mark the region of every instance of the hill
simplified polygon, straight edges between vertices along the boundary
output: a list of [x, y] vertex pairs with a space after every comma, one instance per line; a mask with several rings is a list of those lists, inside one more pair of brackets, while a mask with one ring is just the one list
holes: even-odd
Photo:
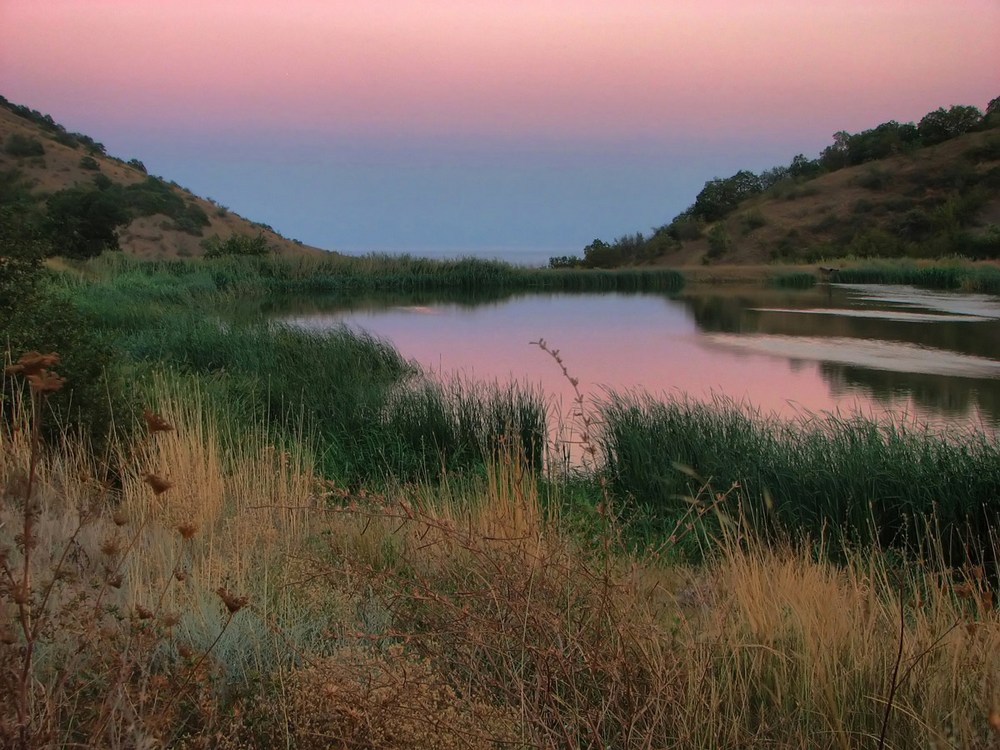
[[959, 255], [975, 259], [1000, 258], [1000, 97], [991, 101], [984, 112], [973, 106], [958, 105], [929, 112], [918, 124], [890, 121], [859, 133], [837, 132], [833, 143], [813, 160], [799, 153], [788, 166], [778, 166], [756, 174], [744, 169], [729, 177], [709, 180], [689, 208], [648, 236], [640, 232], [625, 235], [609, 243], [595, 238], [582, 255], [550, 258], [550, 267], [606, 267], [649, 264], [684, 265], [799, 263], [846, 256], [934, 258]]
[[102, 144], [85, 135], [69, 132], [46, 115], [0, 98], [0, 206], [16, 202], [20, 206], [44, 210], [46, 200], [60, 191], [100, 189], [115, 197], [126, 211], [126, 219], [117, 229], [117, 239], [121, 250], [143, 258], [168, 258], [201, 256], [214, 244], [220, 246], [231, 238], [253, 238], [260, 246], [282, 255], [322, 255], [324, 251], [284, 237], [268, 226], [245, 218], [209, 199], [198, 196], [176, 184], [148, 174], [142, 162], [136, 159], [126, 161], [107, 154]]
[[782, 182], [741, 203], [726, 216], [703, 227], [698, 237], [679, 240], [676, 246], [659, 255], [657, 261], [665, 264], [722, 263], [811, 262], [850, 255], [860, 257], [942, 257], [956, 254], [979, 258], [999, 256], [1000, 248], [1000, 130], [967, 134], [936, 145], [823, 174], [808, 180]]

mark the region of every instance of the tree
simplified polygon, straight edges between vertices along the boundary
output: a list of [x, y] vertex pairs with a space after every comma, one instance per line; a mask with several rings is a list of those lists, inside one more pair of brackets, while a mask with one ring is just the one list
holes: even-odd
[[991, 100], [986, 107], [984, 118], [984, 123], [988, 127], [995, 127], [1000, 126], [1000, 95]]
[[703, 189], [698, 195], [691, 213], [709, 222], [721, 219], [735, 208], [740, 202], [761, 192], [762, 184], [760, 177], [752, 172], [745, 170], [741, 170], [731, 177], [723, 179], [717, 178], [706, 183]]
[[98, 256], [106, 250], [119, 250], [117, 229], [130, 221], [130, 215], [118, 196], [111, 191], [73, 187], [54, 193], [47, 201], [47, 232], [52, 245], [52, 254], [81, 259]]
[[797, 154], [792, 160], [787, 170], [789, 176], [793, 178], [809, 179], [816, 176], [822, 172], [822, 167], [818, 160], [814, 160], [810, 159], [803, 154]]
[[931, 145], [943, 142], [973, 130], [980, 126], [983, 120], [983, 113], [977, 108], [972, 106], [956, 105], [947, 110], [940, 108], [929, 113], [923, 117], [917, 127], [921, 139], [924, 145]]
[[616, 265], [616, 254], [611, 245], [604, 241], [599, 239], [593, 239], [595, 240], [584, 248], [584, 265], [589, 268], [604, 267], [610, 267]]

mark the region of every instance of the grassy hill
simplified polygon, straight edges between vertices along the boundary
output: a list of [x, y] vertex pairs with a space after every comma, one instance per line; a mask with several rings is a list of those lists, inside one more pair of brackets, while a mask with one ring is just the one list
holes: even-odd
[[602, 268], [651, 264], [688, 266], [707, 265], [742, 266], [765, 263], [808, 263], [837, 258], [942, 258], [960, 256], [977, 260], [1000, 258], [1000, 100], [997, 96], [983, 112], [974, 106], [956, 105], [931, 111], [918, 124], [889, 121], [859, 133], [838, 132], [817, 158], [796, 155], [787, 166], [777, 166], [757, 174], [743, 169], [729, 177], [708, 180], [690, 207], [648, 236], [639, 231], [607, 242], [597, 238], [583, 250], [583, 256], [551, 257], [549, 266]]
[[125, 161], [105, 153], [103, 146], [87, 136], [66, 131], [49, 117], [1, 100], [0, 105], [0, 204], [21, 200], [21, 205], [42, 207], [47, 198], [58, 191], [73, 188], [110, 187], [126, 198], [130, 220], [118, 229], [118, 241], [122, 250], [142, 258], [194, 257], [204, 255], [207, 243], [224, 242], [232, 236], [261, 237], [272, 251], [281, 255], [321, 255], [324, 251], [284, 237], [268, 226], [245, 218], [210, 200], [196, 195], [181, 186], [147, 174], [144, 165], [136, 159]]
[[659, 255], [657, 261], [666, 264], [721, 263], [812, 262], [849, 255], [861, 257], [940, 257], [955, 254], [992, 258], [1000, 255], [1000, 130], [971, 133], [936, 145], [824, 174], [808, 180], [780, 182], [764, 192], [745, 201], [725, 217], [701, 228], [698, 238], [682, 239]]

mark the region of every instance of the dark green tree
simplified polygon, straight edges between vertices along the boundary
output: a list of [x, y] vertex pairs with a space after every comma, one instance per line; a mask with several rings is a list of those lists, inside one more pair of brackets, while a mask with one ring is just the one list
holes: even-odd
[[732, 211], [740, 202], [761, 192], [762, 184], [760, 177], [748, 170], [742, 170], [728, 178], [718, 178], [708, 181], [698, 195], [692, 210], [692, 214], [709, 222], [715, 221], [722, 218]]
[[920, 137], [924, 145], [932, 145], [940, 143], [976, 129], [980, 126], [983, 120], [983, 113], [977, 107], [962, 105], [951, 106], [948, 110], [940, 108], [925, 115], [917, 126]]
[[111, 191], [73, 187], [55, 193], [48, 198], [46, 228], [53, 254], [82, 259], [94, 257], [107, 250], [119, 250], [117, 229], [130, 221], [130, 215], [118, 195]]

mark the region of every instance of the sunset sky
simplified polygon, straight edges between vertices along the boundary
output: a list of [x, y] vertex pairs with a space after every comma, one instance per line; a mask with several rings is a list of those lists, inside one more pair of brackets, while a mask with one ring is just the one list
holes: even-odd
[[847, 0], [836, 3], [728, 0], [365, 0], [268, 0], [0, 0], [0, 92], [102, 142], [114, 156], [139, 158], [154, 172], [309, 244], [352, 252], [501, 253], [513, 259], [542, 259], [555, 253], [578, 252], [594, 237], [608, 238], [665, 223], [691, 203], [706, 179], [786, 163], [799, 152], [815, 157], [837, 130], [859, 131], [888, 120], [914, 121], [942, 104], [985, 104], [1000, 93], [1000, 2], [996, 0]]

